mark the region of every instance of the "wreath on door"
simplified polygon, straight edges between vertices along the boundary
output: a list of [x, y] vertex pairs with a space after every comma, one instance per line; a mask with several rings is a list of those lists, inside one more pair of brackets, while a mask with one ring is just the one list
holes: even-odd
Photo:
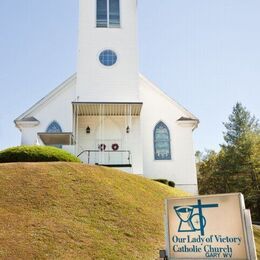
[[112, 144], [112, 149], [113, 151], [117, 151], [119, 149], [119, 145], [115, 143], [116, 144]]
[[105, 151], [106, 149], [106, 145], [104, 144], [100, 144], [98, 147], [100, 151]]

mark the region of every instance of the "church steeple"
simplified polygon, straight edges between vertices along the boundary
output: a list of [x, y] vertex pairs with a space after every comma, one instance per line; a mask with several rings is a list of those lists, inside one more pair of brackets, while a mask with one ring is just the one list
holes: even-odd
[[136, 0], [80, 0], [79, 38], [77, 82], [77, 94], [79, 101], [94, 102], [134, 102], [139, 100], [138, 81], [138, 60], [137, 37], [137, 7]]

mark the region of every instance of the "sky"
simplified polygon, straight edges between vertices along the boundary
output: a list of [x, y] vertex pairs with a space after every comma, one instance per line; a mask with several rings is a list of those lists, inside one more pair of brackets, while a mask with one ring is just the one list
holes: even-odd
[[[253, 114], [260, 119], [260, 0], [138, 0], [138, 26], [139, 62], [140, 72], [156, 84], [172, 98], [189, 110], [200, 119], [199, 128], [194, 131], [195, 150], [203, 151], [210, 149], [219, 149], [219, 144], [223, 142], [223, 134], [224, 128], [222, 122], [226, 122], [236, 102], [241, 102]], [[77, 59], [78, 13], [79, 4], [77, 0], [0, 0], [0, 150], [12, 146], [19, 145], [21, 137], [19, 132], [12, 121], [76, 71]]]

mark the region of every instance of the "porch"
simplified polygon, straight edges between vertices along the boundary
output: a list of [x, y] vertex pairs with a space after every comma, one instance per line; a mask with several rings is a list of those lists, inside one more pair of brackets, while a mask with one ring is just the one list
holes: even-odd
[[84, 162], [88, 164], [119, 168], [128, 172], [132, 172], [134, 161], [139, 152], [136, 143], [140, 142], [139, 137], [140, 139], [140, 116], [142, 105], [142, 103], [113, 103], [73, 102], [73, 134], [75, 141], [74, 153]]

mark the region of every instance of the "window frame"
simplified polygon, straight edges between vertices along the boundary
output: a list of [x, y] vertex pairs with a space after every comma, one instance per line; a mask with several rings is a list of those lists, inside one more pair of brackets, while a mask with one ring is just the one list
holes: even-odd
[[98, 26], [98, 21], [97, 17], [98, 13], [98, 1], [100, 0], [96, 0], [96, 17], [95, 15], [96, 21], [96, 28], [101, 29], [109, 28], [112, 29], [114, 28], [115, 29], [121, 28], [121, 0], [118, 0], [119, 8], [119, 21], [118, 26], [111, 26], [110, 23], [110, 0], [106, 0], [107, 11], [107, 15], [106, 26]]
[[[51, 121], [46, 129], [46, 133], [62, 133], [62, 128], [60, 124], [55, 120]], [[52, 124], [53, 125], [55, 125], [58, 130], [59, 131], [51, 131]], [[56, 145], [51, 145], [51, 146], [62, 149], [62, 145], [60, 144]]]
[[108, 6], [109, 8], [108, 3], [108, 1], [107, 0], [103, 0], [106, 2], [106, 26], [98, 26], [98, 20], [99, 22], [98, 17], [98, 1], [100, 0], [96, 0], [96, 17], [95, 15], [96, 23], [96, 28], [107, 28], [108, 22]]
[[[103, 66], [101, 67], [110, 68], [112, 67], [117, 65], [115, 64], [117, 64], [119, 59], [118, 55], [116, 51], [110, 48], [106, 48], [106, 49], [101, 50], [98, 55], [98, 59], [99, 63]], [[114, 64], [110, 65], [105, 65], [105, 64], [101, 62], [100, 57], [102, 54], [103, 53], [107, 51], [111, 51], [114, 55], [115, 53], [116, 59], [116, 60]]]
[[[171, 141], [171, 135], [169, 127], [162, 121], [159, 121], [155, 126], [153, 132], [153, 138], [154, 154], [154, 160], [157, 161], [170, 161], [172, 160], [172, 156]], [[158, 141], [156, 141], [156, 132], [157, 128], [161, 125], [163, 125], [167, 131], [168, 138], [167, 143], [168, 143], [169, 151], [168, 149], [169, 154], [167, 158], [160, 158], [157, 156], [157, 152], [156, 143], [158, 143]]]

